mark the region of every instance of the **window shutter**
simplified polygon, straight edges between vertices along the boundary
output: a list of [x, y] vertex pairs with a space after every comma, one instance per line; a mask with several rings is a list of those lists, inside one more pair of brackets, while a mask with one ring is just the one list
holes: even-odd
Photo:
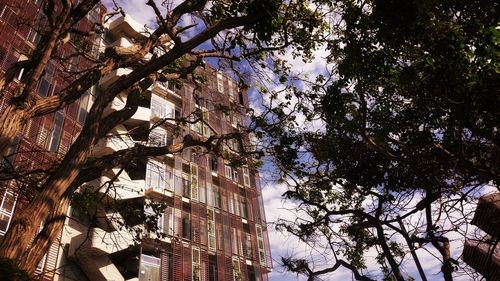
[[191, 164], [191, 199], [196, 200], [200, 199], [199, 198], [199, 194], [198, 177], [198, 169], [197, 165], [193, 164]]

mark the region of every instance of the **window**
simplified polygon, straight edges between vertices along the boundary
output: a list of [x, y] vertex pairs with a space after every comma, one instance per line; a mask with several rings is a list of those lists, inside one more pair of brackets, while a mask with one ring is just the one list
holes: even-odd
[[167, 207], [158, 220], [158, 226], [159, 232], [169, 236], [173, 235], [174, 226], [173, 225], [174, 220], [173, 215], [173, 210], [171, 207]]
[[234, 206], [233, 197], [231, 192], [228, 192], [228, 212], [232, 214], [235, 214]]
[[225, 177], [229, 179], [232, 179], [232, 167], [228, 165], [225, 165], [224, 167], [225, 173]]
[[208, 209], [207, 212], [207, 219], [208, 239], [208, 247], [210, 251], [215, 251], [216, 249], [216, 239], [215, 220], [215, 214], [214, 209]]
[[240, 202], [241, 216], [244, 218], [248, 218], [247, 203], [247, 201], [245, 197], [244, 196], [240, 196]]
[[182, 238], [185, 239], [190, 240], [191, 238], [190, 218], [190, 214], [187, 212], [182, 212]]
[[207, 183], [207, 203], [208, 205], [213, 207], [214, 206], [213, 189], [213, 185], [209, 183]]
[[175, 83], [172, 81], [167, 81], [167, 89], [172, 90], [170, 91], [175, 91], [176, 89]]
[[217, 172], [218, 170], [218, 161], [217, 156], [213, 155], [210, 156], [211, 160], [211, 169], [213, 172]]
[[80, 105], [80, 106], [77, 119], [79, 123], [83, 124], [85, 121], [87, 116], [88, 110], [88, 106], [90, 98], [90, 92], [87, 91], [81, 98]]
[[50, 132], [47, 126], [48, 125], [42, 124], [39, 125], [41, 126], [36, 139], [36, 144], [40, 146], [45, 148]]
[[219, 188], [217, 185], [211, 184], [207, 184], [207, 204], [212, 207], [215, 207], [220, 208], [221, 206], [221, 201], [220, 197]]
[[262, 265], [266, 266], [266, 257], [265, 253], [263, 235], [262, 228], [260, 225], [256, 225], [257, 240], [258, 252], [259, 257], [259, 261], [261, 264]]
[[[192, 123], [191, 128], [194, 131], [199, 134], [202, 134], [202, 122], [200, 121], [195, 122], [197, 123]], [[191, 120], [196, 120], [196, 118], [194, 118]]]
[[218, 208], [221, 208], [221, 201], [220, 197], [219, 188], [217, 185], [212, 185], [213, 195], [214, 206]]
[[53, 94], [52, 93], [54, 88], [52, 84], [51, 84], [53, 79], [55, 68], [53, 64], [48, 62], [45, 72], [44, 76], [40, 79], [38, 87], [38, 91], [39, 95], [44, 97], [48, 96]]
[[233, 257], [232, 261], [233, 277], [233, 281], [241, 281], [241, 276], [240, 263], [237, 257]]
[[239, 216], [240, 215], [240, 211], [239, 196], [237, 193], [233, 193], [232, 196], [233, 196], [233, 200], [232, 201], [234, 205], [233, 207], [234, 211], [235, 214]]
[[161, 262], [160, 258], [143, 254], [141, 254], [139, 270], [139, 276], [138, 280], [141, 281], [160, 281], [160, 268]]
[[249, 233], [245, 233], [245, 242], [243, 246], [243, 250], [244, 256], [248, 259], [252, 260], [253, 258], [253, 251], [252, 247], [251, 236]]
[[[175, 92], [176, 88], [175, 83], [172, 81], [158, 81], [156, 82], [161, 88]], [[160, 56], [164, 54], [165, 53], [164, 51], [159, 49], [160, 48], [155, 48], [153, 52], [157, 55]]]
[[7, 190], [3, 190], [5, 191], [1, 191], [0, 204], [0, 235], [4, 235], [6, 232], [10, 224], [16, 203], [16, 196], [11, 192]]
[[164, 146], [169, 144], [169, 141], [167, 131], [162, 128], [158, 127], [157, 127], [152, 130], [151, 130], [150, 134], [149, 141], [152, 146]]
[[175, 116], [173, 116], [177, 119], [181, 118], [182, 117], [181, 112], [182, 112], [180, 107], [177, 107], [176, 105], [175, 109], [175, 113], [174, 111]]
[[61, 137], [62, 128], [63, 124], [64, 118], [63, 114], [60, 112], [56, 112], [54, 119], [54, 123], [49, 143], [49, 150], [53, 152], [56, 152], [58, 148]]
[[201, 272], [200, 261], [200, 252], [199, 248], [195, 247], [193, 247], [192, 250], [192, 280], [195, 281], [200, 281]]
[[207, 193], [206, 187], [200, 184], [199, 187], [200, 192], [199, 193], [199, 200], [202, 204], [203, 203], [207, 204], [206, 197], [206, 191]]
[[90, 56], [96, 59], [99, 57], [99, 56], [101, 45], [102, 36], [100, 34], [96, 34], [93, 40], [92, 39], [92, 44], [90, 52]]
[[154, 95], [152, 95], [151, 100], [151, 112], [153, 116], [156, 116], [160, 118], [175, 118], [176, 111], [175, 109], [175, 105], [172, 103], [158, 96]]
[[208, 281], [218, 281], [217, 266], [216, 260], [213, 260], [210, 256], [209, 264], [209, 268]]
[[150, 160], [147, 165], [146, 176], [146, 187], [151, 188], [156, 191], [163, 193], [165, 189], [166, 175], [165, 170], [165, 166], [161, 163], [156, 161]]
[[182, 178], [182, 196], [187, 198], [191, 198], [191, 186], [190, 179], [189, 181], [190, 175], [189, 174], [183, 173]]
[[196, 201], [199, 200], [199, 195], [198, 176], [198, 169], [197, 165], [193, 164], [192, 163], [190, 168], [191, 174], [190, 172], [191, 179], [190, 177], [191, 183], [191, 199], [196, 200]]
[[173, 179], [174, 181], [174, 175], [173, 168], [169, 166], [166, 166], [165, 175], [165, 186], [167, 190], [172, 191], [174, 190], [174, 184]]
[[238, 177], [238, 170], [235, 168], [233, 168], [232, 180], [237, 182], [239, 180]]
[[231, 245], [232, 253], [235, 255], [239, 254], [238, 253], [238, 244], [237, 235], [237, 231], [235, 227], [231, 227]]
[[[206, 137], [210, 137], [211, 133], [211, 128], [207, 125], [209, 121], [209, 113], [207, 109], [203, 107], [201, 108], [202, 114], [202, 120], [199, 121], [195, 123], [191, 124], [191, 129], [197, 133]], [[194, 118], [193, 116], [193, 121], [197, 119], [198, 119], [198, 117]]]
[[229, 98], [232, 102], [234, 100], [234, 96], [233, 81], [230, 79], [228, 79], [228, 92]]
[[238, 176], [238, 172], [237, 168], [234, 168], [226, 164], [224, 166], [225, 177], [234, 181], [238, 181], [239, 180]]
[[49, 94], [50, 86], [51, 86], [49, 81], [45, 78], [41, 78], [40, 81], [39, 85], [38, 90], [39, 95], [45, 97]]
[[223, 77], [221, 73], [217, 73], [217, 86], [218, 92], [222, 93], [224, 92]]
[[249, 169], [247, 166], [244, 166], [243, 169], [243, 178], [244, 186], [250, 187], [248, 186], [250, 186], [250, 182]]
[[0, 18], [2, 18], [13, 27], [17, 28], [19, 16], [18, 15], [19, 10], [17, 8], [9, 7], [8, 7], [4, 4], [3, 3], [1, 7], [0, 5]]

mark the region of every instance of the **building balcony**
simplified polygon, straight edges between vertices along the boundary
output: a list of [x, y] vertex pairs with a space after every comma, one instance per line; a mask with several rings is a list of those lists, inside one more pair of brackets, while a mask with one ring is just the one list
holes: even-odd
[[105, 89], [120, 78], [122, 76], [129, 75], [132, 71], [132, 69], [128, 68], [118, 68], [105, 75], [105, 76], [101, 78], [99, 82], [99, 86], [101, 89]]
[[120, 47], [127, 48], [132, 46], [133, 45], [130, 40], [129, 40], [125, 37], [120, 37], [111, 44], [110, 43], [109, 47]]
[[96, 146], [93, 149], [93, 156], [99, 156], [108, 155], [121, 150], [130, 148], [135, 146], [135, 142], [130, 135], [128, 135], [127, 131], [121, 125], [114, 129], [111, 135], [104, 138], [100, 139]]
[[493, 281], [500, 281], [500, 247], [488, 244], [481, 241], [471, 240], [466, 240], [464, 247], [463, 254], [463, 259], [465, 263], [466, 263], [476, 270], [484, 276], [486, 280]]
[[[72, 243], [70, 244], [69, 255], [74, 257], [89, 279], [101, 281], [110, 280], [116, 280], [125, 281], [125, 279], [115, 264], [112, 259], [113, 254], [117, 254], [125, 252], [134, 244], [134, 237], [128, 230], [109, 232], [99, 228], [93, 228], [88, 231], [72, 239]], [[127, 280], [137, 280], [135, 277]]]
[[175, 91], [175, 86], [171, 83], [173, 82], [166, 82], [156, 81], [150, 88], [153, 93], [158, 94], [162, 96], [164, 96], [171, 100], [182, 102], [182, 97], [178, 94]]
[[109, 29], [109, 34], [112, 38], [116, 39], [121, 37], [125, 37], [137, 39], [142, 39], [147, 38], [152, 31], [143, 27], [145, 26], [132, 19], [129, 15], [125, 15], [116, 19], [110, 24]]
[[[134, 114], [134, 115], [124, 122], [124, 124], [137, 125], [143, 125], [150, 122], [151, 114], [151, 109], [143, 106], [139, 106]], [[126, 104], [126, 96], [120, 96], [115, 98], [105, 112], [105, 114], [110, 114], [111, 112], [118, 111], [124, 108]], [[125, 129], [121, 135], [128, 134]]]
[[480, 198], [477, 207], [475, 214], [471, 223], [477, 226], [493, 237], [500, 238], [500, 192], [487, 195]]
[[140, 125], [146, 123], [150, 123], [151, 111], [149, 108], [139, 106], [137, 110], [133, 116], [131, 118], [124, 122], [126, 124], [136, 125]]
[[101, 256], [96, 256], [91, 254], [85, 253], [80, 253], [76, 259], [79, 265], [89, 279], [95, 281], [106, 281], [110, 280], [119, 281], [125, 281], [125, 280], [118, 269], [107, 255]]
[[97, 254], [101, 253], [104, 254], [111, 254], [129, 248], [129, 246], [134, 245], [134, 235], [127, 230], [119, 231], [107, 232], [99, 228], [93, 228], [90, 232], [90, 236], [89, 240], [88, 247], [91, 251]]
[[99, 186], [104, 186], [98, 191], [101, 193], [106, 194], [106, 196], [114, 200], [127, 200], [132, 199], [139, 198], [144, 196], [144, 192], [145, 180], [132, 180], [128, 178], [125, 171], [122, 171], [122, 173], [114, 182], [112, 187], [105, 184], [111, 181], [111, 178], [104, 176], [100, 178], [99, 182]]
[[174, 193], [174, 191], [166, 188], [156, 187], [146, 187], [145, 190], [145, 194], [151, 197], [156, 197], [160, 198], [169, 197], [173, 197]]

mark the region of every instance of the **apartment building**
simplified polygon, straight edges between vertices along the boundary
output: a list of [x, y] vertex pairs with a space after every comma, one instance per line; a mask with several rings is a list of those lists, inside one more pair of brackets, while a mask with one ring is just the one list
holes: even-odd
[[[80, 194], [98, 194], [99, 201], [91, 215], [92, 219], [70, 207], [64, 230], [39, 267], [40, 279], [51, 280], [221, 280], [241, 281], [265, 280], [272, 266], [258, 171], [252, 168], [252, 158], [245, 165], [233, 166], [222, 157], [203, 152], [199, 149], [188, 149], [179, 154], [145, 158], [122, 169], [113, 169], [100, 178], [81, 187]], [[196, 85], [187, 80], [157, 82], [141, 95], [145, 98], [134, 116], [114, 129], [112, 134], [101, 140], [93, 152], [93, 157], [99, 157], [133, 146], [137, 143], [154, 146], [179, 143], [186, 133], [206, 138], [215, 131], [220, 134], [233, 132], [245, 125], [245, 108], [249, 105], [246, 92], [238, 88], [238, 82], [207, 64], [199, 74], [204, 77], [203, 85]], [[130, 69], [119, 69], [104, 77], [86, 96], [63, 111], [29, 122], [19, 136], [14, 162], [45, 165], [64, 155], [81, 128], [93, 98], [122, 75], [129, 73]], [[2, 71], [22, 57], [21, 48], [34, 48], [37, 38], [29, 32], [21, 33], [20, 28], [13, 19], [27, 10], [17, 10], [11, 5], [0, 4], [0, 39], [6, 31], [21, 39], [0, 41], [0, 64]], [[126, 15], [116, 19], [108, 25], [105, 36], [97, 38], [92, 42], [85, 42], [90, 54], [97, 55], [108, 45], [130, 46], [132, 39], [144, 36], [144, 27]], [[7, 229], [16, 207], [22, 207], [22, 199], [15, 191], [15, 185], [1, 188], [0, 234]], [[65, 80], [59, 65], [54, 65], [46, 73], [38, 88], [36, 95], [45, 96], [65, 85]], [[224, 143], [224, 156], [237, 155], [241, 148], [238, 142], [229, 140]], [[124, 107], [128, 93], [123, 92], [109, 106], [107, 114]], [[97, 19], [101, 6], [80, 23], [84, 26]], [[202, 122], [180, 124], [176, 119], [192, 120], [200, 115], [210, 126]], [[38, 1], [27, 1], [23, 5], [28, 5], [36, 16]], [[85, 61], [74, 61], [68, 66], [77, 69], [85, 66]], [[249, 137], [244, 137], [243, 145], [251, 145]], [[72, 50], [73, 42], [66, 47], [69, 54]], [[152, 58], [156, 54], [150, 54], [146, 59]]]

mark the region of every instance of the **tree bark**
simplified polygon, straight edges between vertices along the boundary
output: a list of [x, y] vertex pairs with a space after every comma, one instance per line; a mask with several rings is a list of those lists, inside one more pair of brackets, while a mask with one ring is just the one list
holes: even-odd
[[398, 264], [394, 258], [389, 247], [386, 242], [386, 240], [382, 226], [380, 224], [376, 226], [377, 236], [380, 245], [383, 251], [383, 253], [389, 264], [396, 280], [400, 281], [404, 281], [404, 279], [400, 270]]
[[32, 244], [20, 260], [18, 266], [26, 271], [32, 279], [33, 275], [40, 261], [40, 257], [42, 257], [46, 254], [53, 243], [57, 242], [57, 238], [61, 232], [65, 223], [66, 215], [70, 202], [70, 196], [64, 196], [58, 204], [53, 212], [48, 217], [41, 232], [37, 234]]
[[12, 144], [17, 134], [21, 132], [22, 128], [26, 121], [25, 112], [23, 109], [19, 109], [14, 106], [8, 106], [0, 112], [0, 156], [5, 156]]

